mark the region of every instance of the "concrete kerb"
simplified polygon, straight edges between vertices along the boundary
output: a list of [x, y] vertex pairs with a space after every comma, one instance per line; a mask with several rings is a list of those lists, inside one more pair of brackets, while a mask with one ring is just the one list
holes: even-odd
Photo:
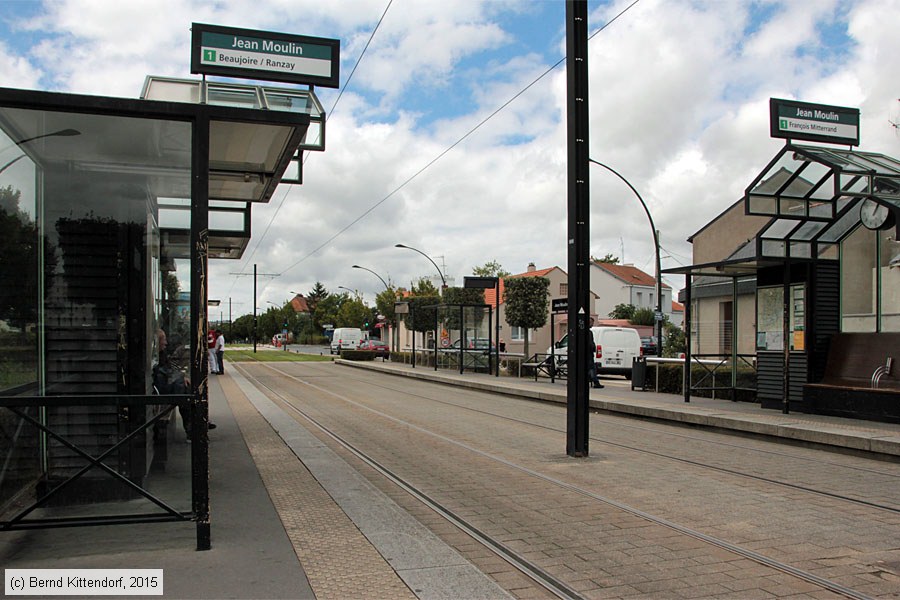
[[[609, 413], [674, 422], [694, 426], [727, 430], [793, 441], [884, 455], [893, 459], [900, 457], [900, 427], [880, 424], [869, 426], [864, 421], [842, 420], [838, 424], [819, 419], [836, 419], [814, 415], [791, 416], [769, 411], [764, 414], [755, 414], [751, 411], [762, 411], [757, 405], [748, 405], [746, 412], [734, 410], [728, 411], [689, 404], [670, 404], [636, 396], [634, 400], [591, 398], [589, 404], [591, 408]], [[534, 388], [545, 384], [508, 378], [474, 374], [461, 375], [436, 372], [427, 368], [413, 369], [406, 365], [392, 365], [388, 363], [374, 363], [336, 359], [336, 364], [461, 387], [545, 402], [566, 404], [566, 392]]]

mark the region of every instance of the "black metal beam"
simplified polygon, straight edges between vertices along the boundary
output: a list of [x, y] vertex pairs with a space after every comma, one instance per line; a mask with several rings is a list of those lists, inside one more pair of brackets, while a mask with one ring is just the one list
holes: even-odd
[[586, 351], [590, 312], [589, 300], [590, 220], [589, 175], [588, 45], [587, 0], [566, 0], [567, 111], [568, 185], [567, 201], [568, 209], [568, 368], [570, 375], [567, 380], [567, 436], [566, 451], [568, 456], [587, 457], [589, 452], [588, 369]]

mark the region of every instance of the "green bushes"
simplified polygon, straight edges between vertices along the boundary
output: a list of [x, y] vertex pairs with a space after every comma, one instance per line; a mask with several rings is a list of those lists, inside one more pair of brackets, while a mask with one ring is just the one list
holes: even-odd
[[377, 352], [368, 350], [342, 350], [339, 356], [343, 359], [353, 361], [373, 361], [376, 357]]
[[[658, 380], [660, 393], [683, 394], [683, 369], [681, 364], [661, 364], [657, 366], [648, 366], [647, 378], [648, 384], [652, 387], [657, 381], [656, 369], [659, 369]], [[731, 366], [718, 367], [712, 374], [701, 366], [693, 366], [691, 372], [692, 385], [704, 388], [718, 388], [731, 387]], [[735, 390], [737, 401], [756, 402], [756, 373], [752, 369], [739, 367], [737, 373], [736, 388], [750, 388]], [[695, 389], [690, 395], [700, 397], [713, 397], [713, 389]], [[732, 399], [732, 391], [724, 389], [715, 389], [715, 398]]]

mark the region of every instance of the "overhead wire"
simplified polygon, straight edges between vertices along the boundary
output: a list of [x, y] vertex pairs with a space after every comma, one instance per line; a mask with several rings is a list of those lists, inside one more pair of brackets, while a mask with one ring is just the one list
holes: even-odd
[[[546, 70], [530, 83], [518, 92], [469, 130], [461, 137], [447, 148], [441, 152], [385, 196], [372, 205], [356, 218], [324, 242], [298, 260], [280, 272], [284, 274], [302, 263], [314, 255], [367, 216], [378, 207], [396, 194], [416, 178], [459, 145], [486, 123], [547, 75], [566, 61], [565, 56]], [[637, 4], [641, 0], [634, 0], [630, 4], [588, 37], [590, 41]]]

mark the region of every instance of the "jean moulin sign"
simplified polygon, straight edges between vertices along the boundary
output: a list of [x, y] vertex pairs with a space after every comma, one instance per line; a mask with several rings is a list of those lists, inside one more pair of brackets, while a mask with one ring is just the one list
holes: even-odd
[[333, 87], [339, 87], [339, 64], [340, 40], [243, 29], [193, 23], [192, 28], [192, 49], [191, 72], [195, 73]]
[[859, 109], [816, 104], [770, 98], [770, 132], [772, 137], [832, 143], [854, 146], [859, 146], [859, 131], [860, 113]]

